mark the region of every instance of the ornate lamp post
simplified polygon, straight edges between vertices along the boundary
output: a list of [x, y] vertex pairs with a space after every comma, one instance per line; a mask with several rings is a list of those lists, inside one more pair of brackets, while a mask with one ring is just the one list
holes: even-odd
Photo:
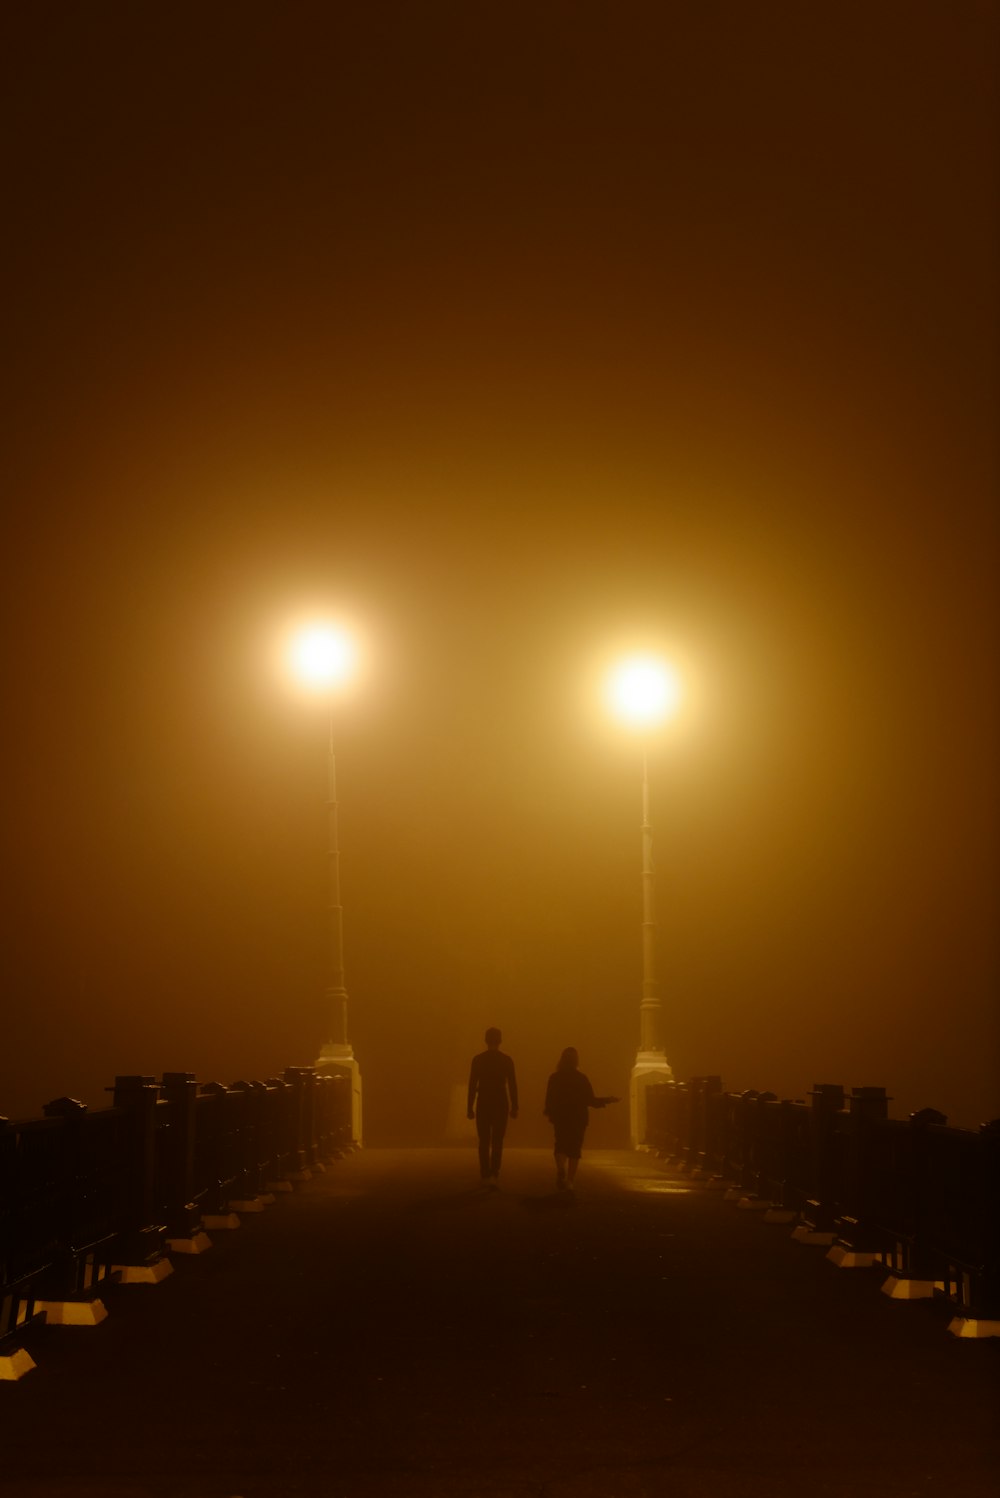
[[343, 911], [341, 902], [334, 727], [334, 703], [336, 690], [355, 672], [356, 650], [348, 634], [326, 625], [316, 625], [297, 635], [292, 643], [291, 660], [294, 673], [304, 685], [326, 694], [328, 705], [327, 790], [328, 930], [327, 972], [322, 1041], [316, 1064], [317, 1070], [342, 1075], [350, 1081], [352, 1100], [352, 1136], [360, 1144], [362, 1119], [360, 1069], [349, 1040], [347, 1019], [348, 997], [345, 982], [343, 946]]
[[[639, 1046], [630, 1079], [630, 1137], [634, 1149], [644, 1146], [646, 1127], [646, 1089], [652, 1084], [672, 1079], [673, 1073], [666, 1056], [663, 1033], [662, 1008], [656, 975], [657, 937], [653, 851], [653, 837], [648, 758], [648, 736], [642, 740], [642, 979], [640, 1006]], [[629, 726], [646, 735], [675, 711], [680, 695], [680, 682], [670, 667], [654, 658], [634, 658], [619, 664], [609, 680], [609, 698], [616, 715]]]

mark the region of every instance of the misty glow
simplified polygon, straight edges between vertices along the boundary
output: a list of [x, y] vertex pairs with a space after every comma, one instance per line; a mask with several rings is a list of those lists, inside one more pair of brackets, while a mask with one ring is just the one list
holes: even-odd
[[608, 696], [612, 707], [618, 716], [636, 726], [651, 725], [667, 717], [675, 710], [680, 698], [680, 683], [675, 670], [655, 658], [635, 658], [620, 664], [611, 675], [608, 686]]
[[330, 626], [318, 625], [303, 631], [293, 639], [290, 651], [291, 666], [297, 678], [309, 686], [322, 687], [335, 686], [349, 678], [354, 669], [356, 657], [355, 645], [347, 634]]

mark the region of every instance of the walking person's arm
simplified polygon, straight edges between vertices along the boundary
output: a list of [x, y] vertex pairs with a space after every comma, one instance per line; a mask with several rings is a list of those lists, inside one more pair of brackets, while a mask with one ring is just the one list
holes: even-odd
[[602, 1108], [610, 1104], [618, 1102], [619, 1098], [612, 1096], [595, 1096], [592, 1085], [585, 1077], [587, 1094], [586, 1101], [588, 1107], [593, 1108]]
[[477, 1063], [478, 1056], [473, 1058], [470, 1068], [467, 1099], [467, 1117], [470, 1119], [474, 1118], [474, 1106], [479, 1080]]
[[518, 1113], [518, 1093], [514, 1063], [512, 1059], [508, 1057], [509, 1065], [509, 1071], [507, 1080], [510, 1100], [510, 1118], [515, 1119]]

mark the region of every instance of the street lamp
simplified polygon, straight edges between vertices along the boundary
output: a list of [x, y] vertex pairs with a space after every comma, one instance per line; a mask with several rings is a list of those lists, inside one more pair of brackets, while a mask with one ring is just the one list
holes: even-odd
[[682, 692], [677, 674], [669, 665], [653, 657], [637, 657], [621, 662], [608, 679], [608, 700], [617, 717], [642, 735], [642, 978], [639, 1046], [630, 1081], [630, 1135], [633, 1148], [643, 1147], [646, 1129], [646, 1091], [650, 1085], [672, 1079], [673, 1072], [666, 1058], [662, 1027], [662, 1010], [656, 975], [657, 926], [655, 916], [651, 807], [648, 762], [648, 733], [675, 712]]
[[348, 1037], [347, 1018], [348, 997], [345, 983], [343, 945], [343, 917], [340, 888], [337, 793], [334, 739], [334, 703], [337, 690], [354, 675], [357, 653], [353, 639], [344, 631], [323, 623], [306, 628], [292, 638], [288, 657], [293, 674], [303, 686], [326, 695], [328, 707], [327, 790], [328, 923], [327, 980], [324, 993], [324, 1030], [316, 1068], [323, 1072], [342, 1076], [350, 1082], [352, 1102], [352, 1138], [361, 1143], [361, 1084], [360, 1069]]

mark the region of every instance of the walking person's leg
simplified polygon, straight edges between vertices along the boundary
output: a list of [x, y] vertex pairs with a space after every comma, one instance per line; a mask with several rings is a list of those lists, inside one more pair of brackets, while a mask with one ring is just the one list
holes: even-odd
[[559, 1146], [564, 1152], [564, 1162], [565, 1177], [561, 1187], [571, 1193], [574, 1189], [574, 1185], [582, 1151], [582, 1132], [572, 1131], [567, 1130], [559, 1142]]
[[556, 1182], [558, 1191], [565, 1189], [567, 1177], [567, 1146], [561, 1129], [557, 1127], [555, 1131], [554, 1146], [554, 1155], [556, 1167]]
[[476, 1119], [480, 1173], [481, 1179], [485, 1182], [490, 1178], [490, 1131], [491, 1123], [489, 1118], [477, 1112]]
[[492, 1133], [490, 1155], [490, 1173], [495, 1182], [498, 1178], [501, 1166], [503, 1147], [507, 1118], [503, 1115], [494, 1119]]

